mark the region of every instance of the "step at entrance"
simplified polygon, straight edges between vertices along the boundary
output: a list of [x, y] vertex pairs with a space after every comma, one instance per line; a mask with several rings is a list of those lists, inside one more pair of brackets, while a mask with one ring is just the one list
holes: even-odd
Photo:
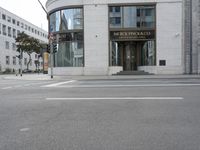
[[112, 75], [154, 75], [144, 71], [121, 71], [115, 74]]

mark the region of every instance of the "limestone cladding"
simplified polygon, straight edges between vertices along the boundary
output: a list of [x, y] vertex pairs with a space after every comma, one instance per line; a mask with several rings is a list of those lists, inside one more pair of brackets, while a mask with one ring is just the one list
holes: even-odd
[[[46, 4], [47, 9], [49, 13], [60, 8], [69, 7], [83, 6], [84, 10], [84, 55], [85, 65], [81, 71], [77, 71], [77, 74], [90, 75], [108, 75], [114, 73], [114, 70], [119, 71], [119, 68], [113, 67], [109, 66], [109, 40], [108, 11], [108, 7], [115, 4], [122, 5], [129, 4], [133, 5], [140, 4], [155, 4], [156, 6], [156, 61], [157, 59], [156, 66], [146, 67], [141, 67], [144, 71], [147, 70], [152, 69], [155, 74], [180, 74], [184, 73], [183, 43], [183, 28], [182, 24], [183, 20], [183, 14], [182, 9], [183, 5], [182, 0], [94, 0], [72, 0], [74, 1], [66, 0], [48, 0]], [[159, 67], [159, 60], [166, 60], [166, 66]], [[70, 72], [70, 68], [66, 68], [61, 71]], [[76, 74], [76, 72], [72, 71]]]

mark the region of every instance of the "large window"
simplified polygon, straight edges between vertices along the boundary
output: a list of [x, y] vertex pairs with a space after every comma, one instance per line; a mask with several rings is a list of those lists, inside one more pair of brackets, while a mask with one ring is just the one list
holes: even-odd
[[138, 66], [152, 66], [156, 65], [156, 53], [155, 30], [156, 22], [155, 5], [134, 6], [128, 5], [130, 6], [109, 6], [109, 19], [110, 37], [109, 66], [123, 66], [124, 70], [136, 70]]
[[84, 66], [83, 61], [84, 63], [83, 40], [83, 9], [81, 8], [72, 8], [74, 9], [69, 8], [71, 9], [66, 9], [60, 10], [51, 14], [50, 17], [49, 31], [55, 35], [56, 39], [54, 42], [57, 46], [57, 51], [54, 58], [55, 62], [55, 67], [80, 67]]
[[50, 16], [50, 32], [54, 32], [65, 31], [79, 29], [83, 29], [83, 12], [82, 8], [77, 8], [75, 9], [66, 9], [52, 13]]
[[109, 8], [110, 13], [109, 11], [110, 28], [154, 28], [155, 26], [155, 6], [114, 6]]

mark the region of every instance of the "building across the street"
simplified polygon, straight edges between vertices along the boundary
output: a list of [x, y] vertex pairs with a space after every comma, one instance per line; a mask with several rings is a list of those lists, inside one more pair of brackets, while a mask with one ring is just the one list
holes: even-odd
[[131, 71], [140, 70], [151, 73], [158, 74], [181, 74], [185, 73], [185, 58], [183, 34], [184, 32], [183, 19], [184, 15], [183, 10], [184, 5], [182, 0], [100, 0], [47, 0], [46, 7], [49, 14], [49, 32], [54, 34], [54, 42], [56, 42], [58, 46], [58, 51], [55, 55], [54, 60], [54, 73], [58, 75], [109, 75], [114, 74], [120, 71]]
[[[19, 54], [16, 50], [16, 48], [15, 39], [20, 32], [25, 32], [26, 34], [39, 40], [42, 42], [47, 43], [48, 41], [47, 35], [48, 33], [44, 30], [38, 27], [8, 11], [1, 7], [0, 8], [0, 72], [2, 72], [6, 70], [7, 69], [12, 71], [20, 69], [19, 68], [20, 64], [18, 57], [15, 57], [19, 55]], [[30, 70], [35, 70], [36, 68], [35, 64], [35, 60], [38, 60], [38, 55], [34, 53], [31, 56], [32, 59], [29, 66]], [[27, 64], [29, 60], [29, 56], [25, 53], [23, 55], [22, 64], [22, 68], [25, 69]], [[41, 68], [42, 68], [42, 60], [40, 60], [39, 59]]]

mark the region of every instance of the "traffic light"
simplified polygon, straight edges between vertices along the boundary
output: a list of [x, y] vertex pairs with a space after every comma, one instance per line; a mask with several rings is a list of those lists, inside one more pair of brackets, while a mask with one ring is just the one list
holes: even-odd
[[56, 53], [57, 51], [57, 44], [55, 43], [53, 43], [53, 53]]
[[48, 43], [46, 46], [46, 52], [49, 53], [50, 53], [50, 45]]

